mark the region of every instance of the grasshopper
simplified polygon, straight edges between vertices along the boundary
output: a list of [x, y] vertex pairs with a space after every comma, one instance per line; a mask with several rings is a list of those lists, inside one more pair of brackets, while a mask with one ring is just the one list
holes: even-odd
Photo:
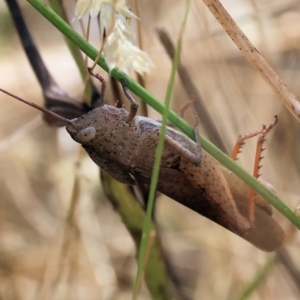
[[[123, 81], [123, 89], [127, 97], [131, 102], [130, 112], [121, 107], [104, 105], [103, 99], [105, 86], [104, 81], [98, 76], [102, 84], [102, 90], [100, 96], [94, 88], [93, 98], [101, 99], [93, 103], [97, 104], [92, 110], [69, 96], [59, 88], [48, 71], [33, 41], [18, 7], [12, 8], [12, 1], [7, 1], [10, 5], [15, 24], [26, 54], [41, 85], [46, 106], [49, 110], [45, 109], [0, 89], [3, 92], [44, 112], [44, 119], [51, 125], [58, 125], [67, 124], [66, 129], [74, 140], [82, 145], [94, 162], [103, 170], [119, 181], [128, 184], [133, 185], [138, 182], [149, 184], [151, 178], [155, 152], [161, 125], [158, 121], [146, 117], [136, 116], [138, 105], [128, 92]], [[248, 220], [248, 196], [251, 192], [250, 188], [230, 171], [222, 166], [196, 143], [180, 132], [168, 126], [166, 136], [157, 190], [245, 239], [261, 250], [268, 251], [273, 251], [277, 249], [283, 244], [285, 235], [279, 224], [273, 219], [271, 206], [259, 195], [254, 196], [255, 209], [250, 209], [250, 220]], [[199, 136], [195, 126], [195, 137]], [[236, 150], [233, 158], [239, 152]]]
[[[158, 191], [187, 207], [208, 218], [251, 243], [258, 248], [264, 251], [273, 251], [277, 249], [283, 244], [285, 236], [284, 232], [280, 226], [272, 217], [272, 210], [269, 204], [259, 195], [255, 196], [255, 207], [251, 222], [247, 219], [248, 211], [248, 205], [247, 198], [251, 190], [247, 185], [227, 169], [223, 167], [212, 157], [200, 147], [199, 136], [195, 126], [196, 143], [182, 133], [170, 127], [167, 128], [160, 169], [160, 173], [157, 187]], [[38, 109], [67, 124], [66, 129], [74, 141], [80, 143], [93, 161], [103, 170], [116, 180], [125, 184], [134, 185], [139, 182], [149, 185], [151, 178], [157, 144], [161, 126], [160, 122], [146, 117], [136, 116], [138, 105], [126, 88], [125, 82], [121, 81], [125, 95], [131, 102], [130, 112], [123, 108], [103, 104], [103, 94], [100, 101], [96, 102], [98, 106], [79, 117], [69, 120], [43, 108], [0, 89], [3, 92]], [[97, 78], [104, 84], [103, 78], [98, 75], [93, 75]]]

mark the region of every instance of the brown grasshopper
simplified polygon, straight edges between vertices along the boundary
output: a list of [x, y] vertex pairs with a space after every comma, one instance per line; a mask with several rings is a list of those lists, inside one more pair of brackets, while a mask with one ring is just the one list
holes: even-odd
[[[274, 251], [283, 244], [285, 235], [281, 227], [272, 217], [272, 210], [269, 204], [259, 195], [255, 195], [255, 207], [253, 219], [251, 223], [247, 220], [248, 210], [247, 196], [250, 192], [250, 188], [230, 171], [222, 166], [212, 157], [200, 147], [198, 133], [195, 128], [196, 143], [181, 132], [179, 132], [168, 126], [162, 156], [159, 179], [157, 189], [162, 193], [217, 223], [248, 241], [258, 248], [265, 251]], [[120, 182], [131, 185], [141, 182], [150, 185], [156, 148], [161, 127], [161, 123], [152, 119], [135, 115], [139, 106], [128, 92], [124, 81], [122, 81], [124, 93], [131, 102], [130, 112], [123, 108], [103, 104], [103, 97], [97, 107], [77, 118], [70, 120], [57, 115], [0, 89], [1, 91], [43, 111], [66, 123], [68, 132], [75, 141], [81, 144], [91, 158], [98, 166], [112, 177]], [[103, 82], [102, 76], [95, 76]]]

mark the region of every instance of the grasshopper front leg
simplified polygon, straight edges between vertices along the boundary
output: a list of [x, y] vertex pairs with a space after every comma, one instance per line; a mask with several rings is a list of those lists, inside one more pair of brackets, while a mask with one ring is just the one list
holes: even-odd
[[131, 102], [130, 108], [130, 112], [129, 113], [127, 122], [130, 124], [131, 124], [133, 120], [136, 115], [137, 111], [139, 107], [139, 105], [136, 101], [131, 95], [129, 92], [124, 78], [121, 78], [120, 82], [121, 82], [123, 89], [123, 91], [128, 100]]

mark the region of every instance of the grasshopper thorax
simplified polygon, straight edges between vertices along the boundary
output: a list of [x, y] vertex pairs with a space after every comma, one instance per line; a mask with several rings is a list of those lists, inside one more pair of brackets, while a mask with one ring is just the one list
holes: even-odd
[[75, 126], [68, 124], [66, 129], [73, 139], [77, 142], [81, 144], [87, 145], [91, 145], [95, 140], [100, 141], [111, 133], [118, 125], [120, 121], [127, 118], [128, 113], [125, 109], [119, 108], [112, 106], [107, 105], [103, 105], [94, 109], [83, 115], [77, 118], [72, 120]]

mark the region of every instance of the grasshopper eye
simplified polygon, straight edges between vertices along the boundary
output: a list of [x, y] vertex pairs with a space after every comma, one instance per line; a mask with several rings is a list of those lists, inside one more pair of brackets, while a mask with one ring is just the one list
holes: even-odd
[[91, 139], [95, 137], [96, 133], [96, 129], [93, 127], [87, 127], [77, 132], [74, 136], [74, 138], [77, 142], [82, 143], [90, 141]]

